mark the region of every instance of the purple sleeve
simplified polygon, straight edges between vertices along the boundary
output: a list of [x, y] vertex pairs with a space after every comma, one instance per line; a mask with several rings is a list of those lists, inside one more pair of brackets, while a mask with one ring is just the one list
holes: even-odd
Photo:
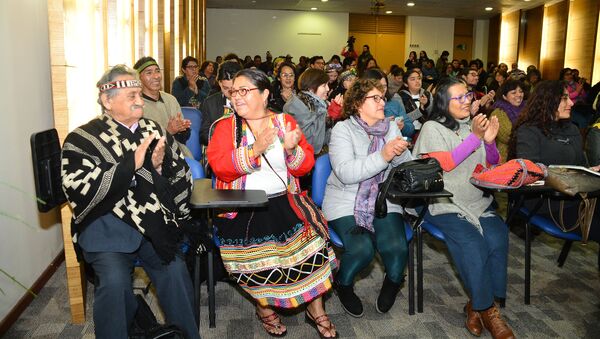
[[453, 150], [451, 151], [451, 155], [454, 162], [455, 166], [457, 166], [463, 161], [481, 145], [481, 141], [475, 134], [471, 133], [464, 141]]
[[500, 159], [499, 151], [498, 150], [495, 141], [490, 144], [488, 144], [484, 142], [486, 154], [486, 159], [487, 163], [491, 165], [495, 165], [499, 163]]

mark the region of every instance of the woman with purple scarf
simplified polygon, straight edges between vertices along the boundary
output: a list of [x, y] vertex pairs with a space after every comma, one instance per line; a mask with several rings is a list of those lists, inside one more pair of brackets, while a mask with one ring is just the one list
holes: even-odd
[[[496, 139], [496, 145], [501, 157], [500, 162], [506, 162], [508, 155], [509, 142], [513, 126], [525, 106], [524, 93], [523, 89], [524, 85], [521, 81], [512, 79], [506, 81], [499, 90], [498, 99], [493, 105], [493, 109], [491, 116], [497, 116], [499, 123], [499, 130]], [[506, 220], [508, 208], [508, 195], [505, 193], [495, 193], [494, 196], [498, 206], [496, 210], [497, 214]]]
[[507, 160], [508, 152], [508, 146], [513, 125], [515, 123], [526, 104], [524, 97], [523, 83], [521, 81], [512, 79], [506, 81], [500, 89], [498, 95], [498, 99], [492, 106], [494, 110], [492, 111], [491, 116], [496, 116], [500, 124], [500, 128], [496, 140], [496, 144], [501, 157], [502, 162]]
[[332, 172], [328, 179], [322, 209], [330, 225], [342, 239], [345, 249], [341, 258], [340, 268], [336, 276], [335, 288], [345, 311], [355, 317], [361, 317], [363, 313], [362, 301], [353, 291], [354, 280], [357, 274], [371, 263], [376, 250], [380, 255], [385, 267], [385, 276], [381, 290], [376, 303], [377, 312], [386, 313], [393, 305], [402, 281], [407, 260], [408, 249], [401, 207], [388, 202], [388, 215], [380, 219], [374, 217], [374, 208], [379, 186], [393, 166], [413, 159], [408, 149], [409, 143], [405, 141], [396, 123], [384, 117], [385, 90], [379, 81], [368, 79], [360, 79], [353, 84], [344, 96], [343, 121], [336, 124], [332, 131], [329, 146], [329, 152], [332, 168]]

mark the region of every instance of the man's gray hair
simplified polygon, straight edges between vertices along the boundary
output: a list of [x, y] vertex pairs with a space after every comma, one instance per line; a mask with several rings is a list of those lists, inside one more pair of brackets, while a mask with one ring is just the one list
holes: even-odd
[[[98, 81], [96, 85], [98, 89], [103, 85], [111, 82], [115, 80], [118, 76], [125, 75], [129, 75], [135, 78], [133, 79], [138, 79], [138, 75], [136, 71], [129, 67], [123, 64], [118, 64], [111, 68], [106, 71]], [[101, 97], [102, 94], [106, 94], [107, 98], [111, 98], [115, 96], [120, 90], [119, 88], [114, 88], [101, 92], [99, 90], [98, 97], [98, 102], [105, 111], [107, 109], [102, 105]]]

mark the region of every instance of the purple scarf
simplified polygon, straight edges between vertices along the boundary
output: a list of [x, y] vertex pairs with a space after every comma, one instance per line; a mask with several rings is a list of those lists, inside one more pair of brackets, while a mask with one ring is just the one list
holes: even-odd
[[[379, 184], [383, 181], [385, 170], [378, 174], [361, 182], [360, 182], [357, 194], [355, 200], [354, 211], [354, 215], [357, 226], [361, 227], [374, 234], [373, 224], [375, 204], [379, 188]], [[389, 121], [386, 119], [380, 121], [369, 127], [361, 118], [357, 116], [351, 117], [361, 126], [368, 135], [372, 137], [368, 150], [368, 154], [370, 154], [381, 151], [385, 143], [385, 136], [389, 129]]]
[[526, 102], [524, 99], [519, 106], [514, 106], [507, 101], [503, 99], [500, 99], [494, 103], [492, 107], [495, 108], [493, 109], [498, 108], [504, 111], [513, 124], [515, 123], [524, 107], [525, 107]]

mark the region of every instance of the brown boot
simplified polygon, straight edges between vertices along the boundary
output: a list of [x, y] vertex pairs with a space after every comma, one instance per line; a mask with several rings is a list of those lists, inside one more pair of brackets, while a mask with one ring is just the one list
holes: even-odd
[[514, 339], [515, 337], [512, 331], [505, 321], [502, 317], [498, 309], [495, 304], [488, 309], [484, 311], [479, 312], [482, 322], [485, 327], [490, 333], [494, 339]]
[[473, 335], [478, 337], [481, 335], [483, 326], [479, 312], [473, 311], [471, 301], [469, 301], [465, 306], [464, 310], [467, 316], [465, 323], [467, 330]]

